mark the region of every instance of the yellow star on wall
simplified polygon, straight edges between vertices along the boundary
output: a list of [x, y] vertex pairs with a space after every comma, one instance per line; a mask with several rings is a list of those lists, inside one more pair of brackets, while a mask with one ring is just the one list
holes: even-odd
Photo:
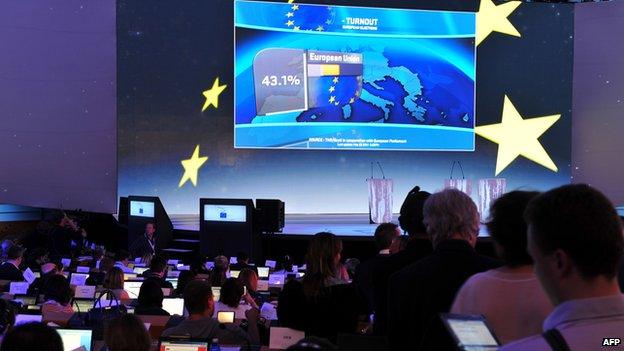
[[559, 120], [561, 115], [552, 115], [527, 119], [523, 119], [509, 98], [505, 96], [501, 123], [476, 127], [475, 133], [493, 142], [498, 144], [498, 150], [495, 175], [499, 174], [519, 156], [523, 156], [555, 172], [559, 170], [539, 141], [538, 138], [550, 128], [553, 124]]
[[508, 19], [508, 16], [522, 3], [518, 1], [513, 1], [504, 3], [499, 5], [495, 5], [492, 0], [481, 0], [480, 6], [476, 16], [476, 45], [478, 45], [484, 40], [493, 32], [498, 32], [518, 37], [522, 36]]
[[202, 108], [202, 113], [211, 105], [218, 109], [218, 102], [220, 94], [226, 89], [227, 85], [219, 85], [219, 77], [217, 77], [214, 82], [212, 88], [203, 92], [203, 94], [206, 100]]
[[199, 150], [200, 146], [197, 145], [190, 159], [182, 160], [181, 163], [184, 168], [184, 173], [179, 183], [179, 187], [182, 187], [189, 179], [195, 187], [197, 182], [199, 168], [208, 160], [208, 157], [199, 157]]

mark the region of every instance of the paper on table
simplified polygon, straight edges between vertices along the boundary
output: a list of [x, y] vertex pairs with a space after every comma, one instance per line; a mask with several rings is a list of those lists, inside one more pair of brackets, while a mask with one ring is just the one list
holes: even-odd
[[294, 329], [278, 327], [271, 327], [270, 330], [270, 334], [269, 349], [275, 349], [282, 350], [287, 348], [295, 344], [299, 341], [305, 337], [305, 333], [301, 331], [294, 330]]

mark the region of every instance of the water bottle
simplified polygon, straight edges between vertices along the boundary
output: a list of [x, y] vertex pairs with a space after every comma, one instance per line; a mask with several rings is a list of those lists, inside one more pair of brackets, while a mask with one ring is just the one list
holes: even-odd
[[213, 338], [211, 343], [210, 350], [211, 351], [221, 351], [219, 344], [219, 342], [218, 338]]

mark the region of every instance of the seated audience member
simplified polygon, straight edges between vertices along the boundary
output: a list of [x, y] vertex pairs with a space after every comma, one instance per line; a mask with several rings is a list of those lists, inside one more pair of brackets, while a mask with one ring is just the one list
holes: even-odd
[[227, 277], [229, 270], [229, 260], [224, 256], [216, 256], [214, 263], [214, 267], [211, 272], [210, 277], [210, 281], [212, 286], [219, 287], [223, 284]]
[[391, 255], [392, 255], [402, 251], [406, 249], [407, 248], [408, 240], [408, 236], [401, 235], [395, 238], [394, 238], [389, 249], [390, 256]]
[[347, 272], [347, 276], [350, 278], [347, 280], [353, 280], [355, 276], [355, 272], [361, 263], [359, 259], [357, 258], [349, 258], [345, 259], [344, 265], [343, 265]]
[[235, 319], [244, 319], [246, 311], [252, 308], [252, 305], [248, 304], [240, 304], [244, 294], [244, 285], [236, 278], [227, 278], [221, 288], [219, 301], [215, 303], [215, 314], [219, 312], [235, 312]]
[[159, 256], [154, 256], [151, 261], [150, 265], [150, 269], [144, 272], [142, 277], [145, 277], [145, 280], [152, 280], [158, 283], [161, 288], [167, 288], [173, 290], [173, 285], [169, 282], [165, 280], [166, 276], [167, 266], [167, 260]]
[[181, 271], [178, 277], [177, 281], [177, 285], [175, 290], [175, 294], [179, 296], [183, 296], [184, 290], [187, 284], [191, 281], [195, 280], [198, 277], [193, 269], [186, 271]]
[[389, 277], [394, 273], [414, 262], [423, 258], [430, 254], [433, 250], [423, 222], [423, 207], [425, 202], [431, 194], [421, 190], [417, 185], [407, 195], [400, 209], [400, 215], [398, 219], [401, 227], [408, 235], [408, 242], [404, 250], [381, 260], [375, 265], [373, 275], [373, 309], [375, 314], [374, 323], [374, 333], [378, 335], [386, 335], [387, 331], [387, 315], [388, 293], [387, 295]]
[[385, 258], [389, 256], [389, 250], [392, 243], [395, 238], [400, 236], [400, 231], [397, 225], [392, 223], [382, 223], [375, 229], [374, 237], [378, 252], [376, 256], [358, 265], [355, 271], [353, 282], [356, 289], [363, 302], [362, 311], [368, 315], [373, 312], [373, 273], [376, 265]]
[[137, 301], [138, 303], [135, 309], [135, 314], [140, 315], [171, 315], [162, 308], [164, 297], [162, 289], [156, 281], [152, 280], [147, 280], [141, 285]]
[[72, 292], [68, 280], [63, 275], [57, 274], [48, 278], [43, 290], [45, 302], [42, 307], [42, 313], [66, 313], [70, 314], [75, 313], [71, 304], [72, 296]]
[[311, 239], [306, 256], [307, 272], [301, 281], [291, 280], [285, 284], [279, 298], [277, 313], [280, 325], [294, 329], [305, 331], [307, 335], [322, 337], [335, 341], [339, 332], [352, 333], [356, 330], [358, 312], [355, 289], [338, 277], [338, 265], [341, 257], [342, 243], [336, 236], [330, 233], [318, 233]]
[[115, 297], [120, 300], [126, 300], [130, 298], [128, 294], [124, 289], [124, 274], [121, 269], [117, 267], [114, 267], [106, 273], [105, 278], [103, 284], [103, 288], [106, 289], [111, 290]]
[[451, 309], [451, 313], [466, 314], [483, 314], [502, 344], [538, 333], [540, 333], [543, 321], [553, 309], [552, 305], [539, 283], [533, 271], [533, 262], [527, 251], [527, 226], [523, 214], [530, 200], [536, 196], [537, 192], [514, 191], [504, 195], [495, 201], [490, 209], [490, 217], [486, 227], [493, 241], [497, 254], [503, 261], [505, 265], [499, 268], [476, 274], [469, 278], [459, 291]]
[[616, 278], [618, 266], [624, 252], [624, 239], [622, 235], [622, 225], [612, 204], [604, 195], [587, 185], [579, 184], [563, 186], [541, 194], [530, 203], [525, 214], [528, 225], [528, 250], [534, 261], [536, 275], [555, 308], [545, 321], [543, 327], [544, 334], [531, 337], [505, 345], [500, 349], [504, 351], [527, 350], [535, 351], [550, 350], [601, 350], [604, 338], [622, 337], [624, 329], [624, 297], [620, 292]]
[[49, 278], [56, 275], [61, 275], [62, 270], [60, 270], [55, 263], [46, 263], [41, 266], [41, 273], [40, 277], [36, 278], [30, 286], [29, 285], [28, 293], [32, 295], [38, 295], [44, 291], [46, 285]]
[[5, 334], [10, 331], [13, 326], [15, 322], [16, 311], [9, 301], [4, 299], [0, 299], [0, 343]]
[[64, 349], [62, 340], [59, 334], [52, 328], [42, 323], [26, 323], [14, 328], [5, 335], [0, 346], [0, 351], [24, 351], [28, 350], [49, 351], [63, 351]]
[[281, 262], [280, 267], [282, 268], [279, 270], [275, 270], [274, 274], [286, 274], [294, 272], [294, 263], [292, 257], [289, 255], [285, 255]]
[[108, 351], [149, 351], [151, 347], [151, 339], [146, 329], [144, 324], [139, 318], [132, 314], [127, 314], [125, 315], [119, 316], [107, 323], [104, 332], [104, 341]]
[[220, 324], [217, 320], [213, 318], [215, 301], [213, 299], [212, 290], [210, 284], [204, 281], [195, 280], [189, 283], [184, 293], [184, 303], [189, 315], [186, 319], [176, 326], [163, 331], [162, 337], [187, 337], [211, 340], [213, 338], [218, 338], [220, 343], [225, 344], [236, 344], [240, 345], [255, 344], [259, 343], [259, 335], [257, 325], [259, 313], [258, 309], [251, 309], [246, 312], [246, 318], [249, 323], [249, 329], [247, 333], [235, 324]]
[[156, 252], [156, 228], [154, 222], [148, 222], [145, 227], [145, 231], [143, 235], [138, 236], [130, 246], [129, 250], [133, 257], [143, 257], [147, 255], [153, 256]]
[[125, 250], [121, 250], [116, 253], [115, 258], [115, 262], [114, 266], [119, 268], [121, 269], [123, 273], [134, 273], [133, 269], [127, 266], [130, 262], [130, 253]]
[[233, 270], [240, 271], [245, 268], [254, 269], [255, 271], [256, 267], [249, 264], [250, 259], [247, 253], [243, 252], [238, 252], [236, 256], [237, 260], [237, 263], [233, 264], [230, 266], [230, 270]]
[[49, 261], [49, 255], [47, 249], [40, 247], [38, 247], [31, 250], [26, 261], [26, 267], [30, 268], [33, 271], [40, 271], [41, 266]]
[[7, 280], [11, 281], [16, 282], [24, 281], [23, 273], [19, 268], [23, 260], [24, 249], [17, 245], [13, 245], [8, 248], [7, 253], [7, 261], [3, 262], [0, 266], [0, 280]]
[[192, 270], [195, 275], [203, 274], [207, 275], [211, 273], [210, 272], [206, 267], [206, 258], [203, 256], [196, 256], [198, 257], [194, 257], [190, 263], [190, 270], [191, 272]]
[[248, 295], [257, 303], [259, 302], [255, 300], [261, 296], [258, 293], [258, 282], [259, 278], [257, 272], [251, 269], [243, 269], [240, 273], [238, 279], [245, 287]]
[[99, 268], [97, 268], [91, 272], [86, 280], [86, 285], [95, 286], [101, 286], [104, 284], [104, 280], [106, 276], [106, 273], [110, 271], [114, 267], [115, 263], [111, 258], [107, 257], [103, 257], [100, 261]]
[[[430, 196], [425, 202], [423, 211], [427, 232], [431, 239], [434, 249], [432, 254], [410, 265], [391, 276], [389, 281], [388, 296], [388, 339], [390, 343], [390, 349], [402, 349], [419, 350], [425, 332], [440, 313], [449, 312], [455, 295], [464, 282], [473, 274], [497, 267], [497, 262], [489, 258], [479, 255], [474, 249], [479, 231], [479, 214], [475, 204], [467, 194], [455, 189], [447, 189]], [[427, 338], [434, 337], [428, 333]]]

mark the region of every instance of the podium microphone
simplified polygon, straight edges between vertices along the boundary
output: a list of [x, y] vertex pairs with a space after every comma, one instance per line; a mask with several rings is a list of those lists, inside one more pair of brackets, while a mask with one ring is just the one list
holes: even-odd
[[383, 169], [380, 164], [381, 163], [377, 161], [377, 164], [381, 172], [383, 180], [384, 178], [385, 180], [385, 175]]

